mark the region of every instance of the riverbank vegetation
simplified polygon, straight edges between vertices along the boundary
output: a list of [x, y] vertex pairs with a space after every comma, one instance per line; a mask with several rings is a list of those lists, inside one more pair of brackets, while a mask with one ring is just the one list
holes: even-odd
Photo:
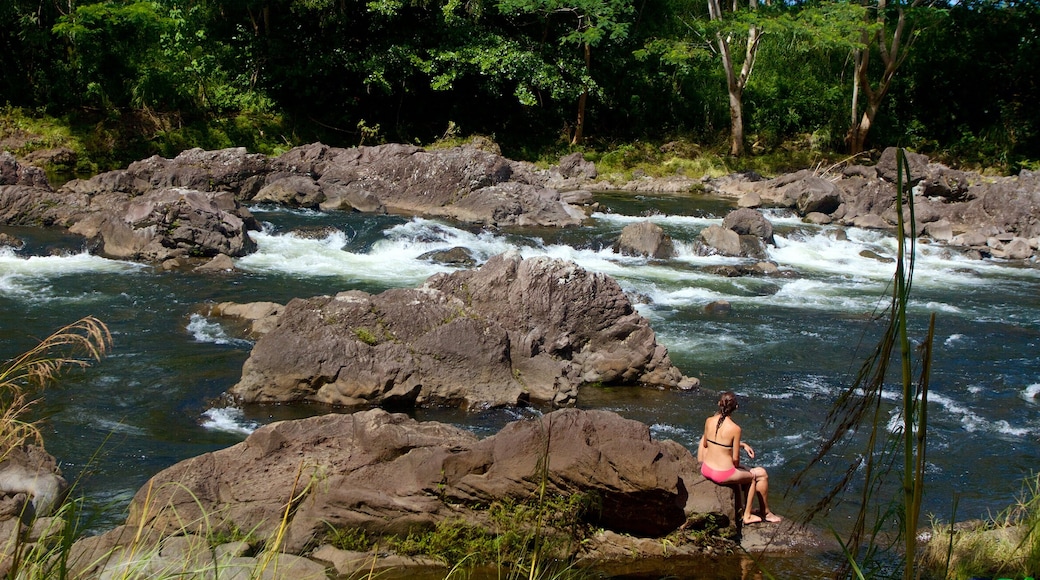
[[68, 2], [12, 0], [0, 6], [0, 146], [21, 155], [64, 146], [76, 154], [43, 158], [63, 171], [93, 172], [118, 167], [155, 153], [169, 157], [186, 148], [239, 146], [270, 154], [316, 139], [337, 146], [391, 142], [428, 144], [444, 138], [480, 134], [492, 137], [509, 157], [537, 161], [576, 149], [607, 158], [654, 150], [680, 158], [740, 158], [790, 154], [827, 158], [890, 145], [906, 146], [953, 165], [1009, 172], [1035, 166], [1040, 156], [1040, 63], [1039, 2], [916, 0], [893, 2], [716, 3], [681, 0], [527, 0], [406, 2], [398, 0], [73, 0]]
[[1028, 578], [1040, 575], [1040, 476], [1034, 474], [1024, 480], [1022, 490], [1016, 502], [995, 516], [985, 521], [964, 522], [953, 525], [939, 521], [933, 522], [929, 542], [923, 558], [924, 565], [935, 577], [953, 580], [965, 580], [982, 577], [1007, 578]]

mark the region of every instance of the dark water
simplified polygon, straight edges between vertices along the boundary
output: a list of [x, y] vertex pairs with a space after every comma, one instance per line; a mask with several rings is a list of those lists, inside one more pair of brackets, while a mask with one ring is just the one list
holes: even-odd
[[[481, 261], [507, 250], [574, 260], [587, 269], [614, 275], [632, 295], [683, 373], [701, 378], [702, 391], [683, 393], [630, 388], [584, 389], [579, 396], [579, 407], [609, 409], [650, 425], [655, 435], [693, 447], [703, 418], [713, 413], [716, 391], [733, 390], [742, 397], [738, 420], [758, 453], [757, 463], [770, 469], [775, 511], [795, 518], [822, 495], [856, 450], [851, 448], [797, 489], [788, 485], [818, 448], [821, 425], [838, 392], [849, 383], [878, 336], [894, 265], [861, 252], [889, 258], [896, 251], [893, 239], [876, 232], [848, 229], [846, 240], [833, 228], [810, 227], [784, 214], [770, 214], [778, 233], [769, 257], [780, 265], [785, 276], [728, 278], [707, 273], [706, 266], [740, 263], [735, 259], [697, 256], [691, 243], [703, 227], [718, 222], [730, 207], [720, 200], [674, 196], [603, 195], [602, 209], [585, 228], [513, 231], [469, 229], [431, 220], [253, 209], [270, 227], [257, 237], [260, 252], [239, 260], [235, 274], [192, 274], [87, 256], [80, 239], [42, 230], [5, 230], [28, 241], [23, 250], [0, 250], [0, 356], [11, 357], [58, 328], [85, 315], [96, 315], [112, 329], [115, 348], [100, 362], [48, 389], [37, 411], [46, 418], [45, 442], [86, 500], [98, 531], [122, 522], [129, 497], [154, 473], [180, 460], [238, 442], [261, 423], [331, 411], [320, 406], [229, 407], [220, 395], [237, 381], [251, 345], [199, 314], [208, 303], [288, 299], [358, 288], [370, 292], [421, 284], [426, 277], [447, 268], [418, 259], [424, 252], [464, 245]], [[948, 519], [953, 498], [959, 498], [958, 518], [983, 517], [1006, 507], [1020, 490], [1020, 481], [1040, 465], [1040, 271], [1033, 265], [968, 260], [940, 247], [920, 246], [912, 297], [912, 336], [922, 338], [929, 314], [937, 314], [936, 351], [932, 378], [926, 512]], [[675, 240], [680, 257], [661, 262], [615, 255], [609, 250], [622, 226], [644, 219], [658, 222]], [[502, 409], [476, 413], [431, 409], [415, 411], [415, 417], [456, 423], [484, 435], [539, 409]], [[811, 578], [834, 566], [833, 560], [817, 557], [772, 562], [774, 569], [795, 568]], [[716, 300], [729, 300], [733, 310], [726, 316], [706, 314], [703, 306]], [[839, 508], [818, 525], [842, 530], [849, 511]], [[899, 388], [894, 383], [887, 391], [886, 415], [894, 419]]]

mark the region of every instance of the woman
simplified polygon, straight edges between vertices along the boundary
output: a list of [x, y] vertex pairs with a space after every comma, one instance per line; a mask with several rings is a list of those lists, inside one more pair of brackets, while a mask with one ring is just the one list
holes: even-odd
[[[718, 401], [718, 412], [706, 420], [697, 455], [704, 477], [718, 484], [737, 484], [750, 486], [747, 496], [747, 501], [742, 520], [744, 524], [751, 524], [765, 521], [773, 523], [780, 522], [781, 518], [770, 511], [767, 498], [768, 486], [768, 475], [763, 467], [745, 468], [740, 466], [740, 449], [745, 450], [750, 458], [754, 459], [755, 453], [751, 446], [741, 440], [741, 428], [732, 420], [731, 416], [738, 406], [735, 393], [727, 391], [722, 394]], [[752, 509], [755, 496], [759, 498], [760, 513], [756, 514]]]

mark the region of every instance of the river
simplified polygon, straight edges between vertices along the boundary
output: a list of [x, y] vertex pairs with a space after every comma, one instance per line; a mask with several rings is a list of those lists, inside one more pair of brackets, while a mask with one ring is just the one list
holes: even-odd
[[[0, 355], [7, 360], [65, 324], [93, 314], [111, 328], [115, 346], [106, 358], [48, 388], [36, 410], [44, 420], [45, 443], [84, 500], [91, 530], [104, 530], [122, 522], [131, 495], [154, 473], [182, 459], [237, 443], [260, 424], [330, 411], [317, 405], [235, 407], [220, 397], [239, 377], [252, 345], [201, 312], [206, 304], [227, 301], [277, 301], [355, 289], [376, 293], [392, 287], [413, 287], [448, 267], [418, 258], [427, 251], [464, 246], [480, 261], [507, 250], [572, 260], [587, 269], [612, 275], [633, 298], [680, 370], [703, 381], [700, 392], [676, 392], [634, 388], [584, 388], [577, 406], [608, 409], [650, 425], [654, 435], [694, 447], [703, 419], [713, 412], [716, 391], [733, 390], [742, 398], [738, 419], [770, 475], [774, 511], [795, 518], [817, 500], [856, 449], [851, 447], [797, 489], [787, 485], [818, 449], [822, 423], [837, 394], [850, 383], [879, 335], [894, 268], [895, 238], [877, 231], [810, 225], [783, 211], [766, 212], [776, 231], [776, 247], [769, 247], [769, 258], [779, 265], [783, 276], [725, 277], [710, 273], [709, 266], [741, 263], [741, 259], [698, 256], [693, 242], [702, 228], [719, 222], [734, 204], [706, 196], [598, 194], [599, 208], [583, 228], [508, 231], [474, 228], [421, 218], [250, 208], [266, 227], [253, 235], [259, 251], [237, 260], [235, 273], [166, 272], [154, 266], [106, 259], [84, 253], [82, 239], [53, 230], [3, 228], [27, 242], [21, 250], [0, 249]], [[1040, 271], [1035, 264], [972, 260], [941, 246], [920, 244], [910, 308], [912, 337], [922, 338], [930, 313], [938, 317], [929, 409], [929, 448], [924, 512], [948, 520], [956, 497], [957, 520], [994, 514], [1014, 502], [1023, 481], [1040, 463]], [[663, 261], [621, 256], [610, 249], [623, 226], [641, 220], [655, 221], [674, 239], [679, 256]], [[415, 417], [454, 423], [484, 435], [540, 409], [498, 409], [480, 412], [424, 408]], [[885, 413], [896, 421], [899, 386], [885, 390]], [[839, 508], [818, 524], [842, 530], [849, 515]], [[727, 315], [706, 313], [705, 304], [726, 299], [733, 307]]]

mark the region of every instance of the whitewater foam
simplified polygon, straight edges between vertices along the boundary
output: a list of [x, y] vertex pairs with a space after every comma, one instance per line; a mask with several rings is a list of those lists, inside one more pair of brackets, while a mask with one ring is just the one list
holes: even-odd
[[230, 433], [249, 435], [259, 427], [258, 423], [251, 421], [245, 421], [243, 410], [233, 407], [225, 407], [221, 408], [212, 408], [207, 410], [202, 414], [203, 418], [201, 422], [201, 426], [208, 429]]
[[219, 324], [209, 320], [205, 317], [199, 314], [192, 314], [188, 323], [186, 329], [193, 337], [197, 342], [218, 344], [222, 345], [231, 344], [248, 346], [253, 343], [244, 339], [235, 338], [228, 336], [223, 327]]

